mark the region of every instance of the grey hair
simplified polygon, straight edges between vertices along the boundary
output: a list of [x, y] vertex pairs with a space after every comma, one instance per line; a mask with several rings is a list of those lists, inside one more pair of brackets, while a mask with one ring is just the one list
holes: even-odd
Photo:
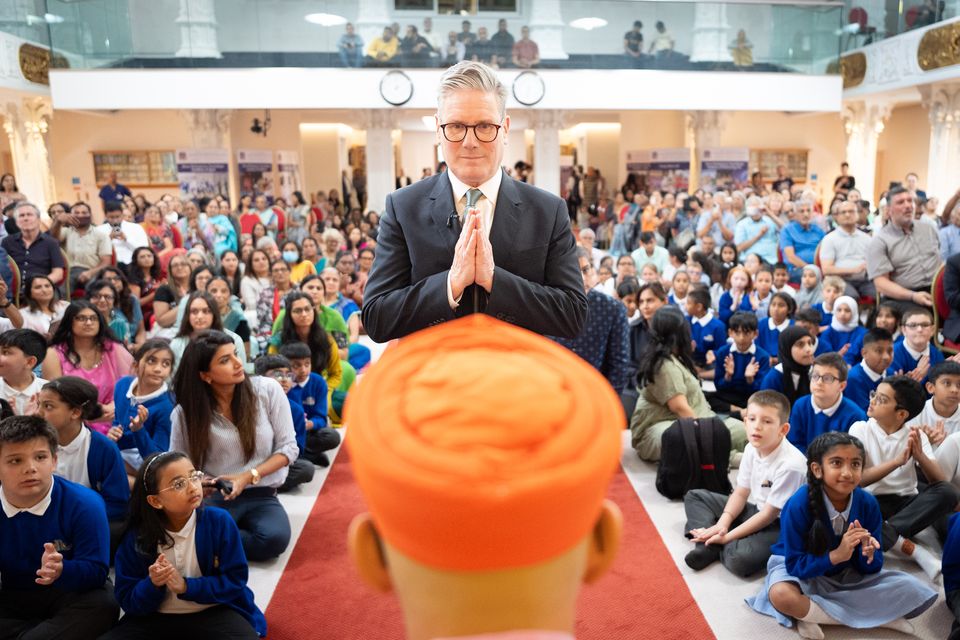
[[26, 206], [32, 207], [35, 211], [39, 218], [40, 214], [41, 216], [39, 207], [31, 202], [26, 200], [22, 200], [17, 202], [14, 206], [12, 210], [13, 215], [16, 216], [19, 210], [20, 209]]
[[500, 81], [493, 69], [482, 63], [471, 61], [462, 61], [452, 66], [443, 73], [440, 80], [438, 92], [438, 113], [442, 106], [444, 99], [453, 92], [464, 90], [479, 90], [493, 94], [496, 100], [500, 121], [504, 119], [505, 115], [507, 95], [508, 91], [506, 86]]
[[582, 246], [578, 246], [576, 250], [576, 254], [578, 259], [585, 259], [589, 261], [592, 266], [592, 256], [590, 252]]
[[755, 195], [752, 195], [747, 198], [745, 203], [747, 207], [753, 206], [760, 207], [764, 204], [761, 198]]

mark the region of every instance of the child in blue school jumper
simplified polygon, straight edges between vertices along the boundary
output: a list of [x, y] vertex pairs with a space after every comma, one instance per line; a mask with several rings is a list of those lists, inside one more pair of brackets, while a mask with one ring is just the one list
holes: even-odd
[[821, 314], [820, 331], [822, 332], [831, 326], [835, 301], [844, 293], [846, 285], [842, 278], [838, 276], [827, 276], [823, 279], [822, 290], [822, 302], [811, 305], [811, 308], [816, 310]]
[[831, 351], [828, 344], [820, 338], [820, 333], [821, 329], [820, 325], [822, 316], [820, 312], [813, 308], [799, 309], [794, 316], [794, 321], [796, 325], [806, 328], [810, 333], [814, 340], [814, 355], [818, 356]]
[[[44, 637], [97, 638], [113, 626], [120, 612], [108, 582], [109, 558], [109, 528], [103, 500], [92, 490], [54, 475], [58, 444], [56, 430], [38, 416], [14, 416], [0, 422], [0, 455], [6, 462], [0, 466], [0, 572], [3, 578], [0, 594], [0, 617], [3, 621], [2, 635], [9, 638]], [[25, 473], [30, 473], [32, 480], [25, 482]], [[25, 464], [8, 464], [20, 460]]]
[[757, 317], [751, 313], [737, 312], [731, 316], [728, 325], [728, 332], [732, 342], [725, 344], [716, 351], [714, 378], [716, 392], [705, 394], [713, 410], [721, 413], [740, 412], [745, 409], [748, 398], [755, 392], [759, 390], [764, 377], [769, 369], [769, 354], [757, 346], [755, 340], [757, 336]]
[[122, 377], [117, 383], [114, 390], [115, 417], [108, 437], [115, 440], [128, 467], [128, 474], [134, 475], [142, 463], [143, 459], [153, 453], [169, 450], [170, 432], [170, 419], [174, 406], [173, 396], [167, 385], [175, 357], [167, 339], [154, 338], [146, 341], [134, 354], [136, 375]]
[[116, 596], [125, 614], [116, 628], [100, 640], [114, 640], [154, 637], [254, 638], [266, 636], [266, 621], [247, 586], [248, 566], [237, 525], [227, 511], [211, 506], [203, 507], [203, 473], [196, 470], [186, 454], [172, 451], [150, 455], [144, 462], [134, 482], [129, 524], [116, 558]]
[[714, 374], [715, 352], [726, 343], [727, 335], [726, 325], [714, 316], [710, 306], [711, 302], [709, 290], [702, 286], [693, 286], [687, 296], [687, 315], [690, 321], [694, 363], [698, 370], [699, 376], [704, 379], [711, 379]]
[[82, 378], [71, 376], [62, 376], [53, 381], [46, 383], [40, 392], [38, 415], [57, 431], [59, 445], [56, 475], [96, 491], [104, 501], [114, 547], [118, 544], [121, 530], [126, 517], [130, 493], [125, 467], [118, 448], [112, 440], [86, 426], [85, 421], [96, 420], [102, 416], [102, 408], [98, 401], [98, 390], [93, 384]]
[[813, 338], [806, 328], [795, 325], [786, 329], [780, 334], [778, 348], [780, 356], [778, 364], [768, 371], [761, 384], [761, 389], [774, 390], [784, 394], [792, 405], [799, 398], [810, 393], [810, 371], [814, 362]]
[[796, 625], [802, 638], [824, 638], [820, 625], [841, 625], [861, 629], [885, 626], [911, 635], [915, 629], [908, 619], [918, 616], [935, 603], [939, 593], [912, 575], [883, 569], [884, 558], [880, 543], [883, 519], [876, 499], [859, 486], [866, 454], [862, 443], [848, 433], [828, 432], [815, 439], [807, 450], [807, 482], [787, 502], [780, 514], [780, 538], [772, 548], [765, 583], [758, 594], [745, 600], [755, 611], [775, 618], [784, 627]]
[[306, 443], [305, 448], [306, 456], [316, 464], [325, 467], [329, 465], [329, 460], [325, 452], [339, 446], [341, 439], [339, 431], [328, 426], [327, 417], [328, 386], [322, 376], [312, 371], [312, 362], [310, 349], [305, 343], [297, 341], [284, 344], [279, 352], [288, 359], [293, 376], [293, 384], [287, 393], [289, 398], [302, 406], [306, 414]]
[[805, 452], [809, 444], [818, 436], [829, 431], [847, 432], [852, 424], [866, 419], [865, 411], [843, 396], [843, 391], [847, 383], [847, 365], [838, 353], [832, 352], [817, 357], [814, 361], [813, 371], [810, 375], [810, 394], [799, 398], [793, 405], [790, 417], [791, 426], [788, 438], [798, 449]]
[[721, 322], [727, 324], [734, 313], [741, 311], [753, 312], [754, 308], [751, 304], [752, 280], [750, 275], [743, 266], [735, 266], [728, 272], [725, 282], [725, 289], [719, 298], [718, 307], [718, 315]]
[[824, 342], [829, 351], [841, 353], [845, 361], [851, 366], [857, 364], [861, 360], [862, 339], [866, 329], [860, 325], [858, 304], [851, 296], [840, 296], [834, 301], [832, 318], [830, 326], [820, 335], [820, 340]]
[[280, 355], [260, 355], [254, 362], [255, 371], [256, 375], [272, 378], [278, 382], [283, 389], [290, 406], [296, 440], [298, 448], [298, 458], [289, 465], [287, 478], [282, 485], [278, 488], [278, 492], [285, 492], [297, 486], [311, 481], [315, 475], [314, 462], [305, 457], [306, 438], [307, 432], [306, 425], [307, 421], [304, 409], [301, 405], [290, 398], [289, 392], [293, 385], [293, 375], [288, 359]]
[[845, 397], [853, 402], [857, 407], [864, 409], [868, 406], [870, 394], [878, 387], [893, 359], [894, 344], [891, 334], [883, 328], [873, 328], [864, 333], [861, 343], [861, 362], [849, 369], [847, 384], [843, 392]]
[[750, 296], [751, 308], [760, 321], [766, 320], [769, 313], [769, 305], [772, 299], [773, 291], [773, 270], [768, 264], [762, 264], [753, 279], [753, 290]]
[[757, 344], [770, 355], [770, 366], [774, 366], [778, 363], [779, 351], [779, 337], [782, 331], [793, 324], [793, 315], [796, 310], [795, 300], [788, 294], [781, 292], [772, 293], [767, 309], [767, 317], [759, 320]]
[[913, 307], [904, 312], [902, 322], [903, 340], [894, 346], [893, 361], [887, 371], [887, 375], [906, 375], [917, 378], [921, 385], [926, 384], [926, 372], [933, 366], [945, 360], [943, 353], [931, 343], [934, 330], [933, 318], [929, 309], [918, 307]]
[[680, 268], [675, 273], [672, 282], [672, 287], [668, 295], [668, 303], [677, 306], [686, 317], [687, 314], [687, 297], [691, 287], [690, 277], [684, 268]]

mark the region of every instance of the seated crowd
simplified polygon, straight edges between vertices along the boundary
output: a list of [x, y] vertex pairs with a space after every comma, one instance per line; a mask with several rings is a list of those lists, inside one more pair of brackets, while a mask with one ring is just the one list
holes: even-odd
[[[698, 571], [717, 559], [738, 576], [767, 572], [766, 586], [748, 604], [788, 626], [797, 623], [801, 637], [822, 638], [821, 624], [912, 629], [906, 619], [919, 615], [936, 600], [936, 591], [923, 581], [895, 572], [879, 572], [884, 551], [914, 561], [933, 582], [941, 573], [951, 610], [960, 617], [960, 519], [949, 520], [960, 500], [960, 359], [949, 346], [955, 335], [933, 310], [935, 275], [943, 269], [943, 299], [960, 308], [960, 246], [950, 244], [960, 226], [960, 191], [947, 202], [941, 219], [913, 177], [888, 189], [876, 213], [861, 201], [845, 171], [832, 204], [825, 208], [781, 171], [773, 190], [755, 179], [749, 188], [708, 193], [643, 193], [627, 183], [611, 204], [601, 193], [602, 207], [570, 211], [580, 226], [578, 256], [588, 300], [588, 319], [579, 337], [560, 341], [596, 367], [621, 396], [638, 456], [657, 463], [674, 421], [720, 417], [730, 434], [731, 466], [740, 468], [732, 496], [700, 489], [685, 493], [686, 535], [695, 544], [684, 561]], [[943, 557], [912, 539], [929, 526], [944, 547]], [[895, 608], [882, 598], [893, 590], [902, 598]]]
[[[334, 190], [310, 203], [297, 191], [289, 204], [245, 197], [236, 211], [223, 199], [183, 201], [167, 195], [152, 205], [140, 197], [105, 201], [106, 223], [95, 226], [87, 203], [54, 204], [47, 220], [25, 198], [9, 203], [0, 254], [0, 440], [0, 576], [0, 637], [137, 638], [163, 632], [212, 637], [265, 636], [266, 622], [246, 584], [249, 561], [277, 558], [291, 542], [290, 522], [276, 494], [312, 480], [316, 466], [330, 465], [325, 452], [339, 445], [343, 402], [357, 374], [370, 360], [370, 349], [360, 344], [360, 306], [375, 247], [378, 216], [345, 209]], [[115, 565], [115, 589], [106, 576]]]

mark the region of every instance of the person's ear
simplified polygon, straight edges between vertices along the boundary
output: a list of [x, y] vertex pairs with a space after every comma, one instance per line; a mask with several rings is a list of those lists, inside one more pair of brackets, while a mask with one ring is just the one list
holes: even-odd
[[933, 395], [935, 390], [935, 385], [929, 381], [928, 380], [925, 384], [926, 392], [927, 390], [928, 394]]
[[503, 122], [503, 144], [506, 145], [508, 144], [508, 139], [507, 135], [509, 131], [511, 121], [509, 115], [506, 115]]
[[781, 438], [786, 437], [788, 434], [790, 430], [791, 426], [789, 422], [784, 422], [781, 427], [780, 430], [780, 434]]
[[815, 478], [820, 479], [823, 477], [822, 468], [820, 464], [816, 462], [811, 462], [809, 466], [810, 471], [812, 472]]
[[363, 581], [378, 591], [386, 593], [392, 591], [392, 584], [387, 567], [387, 561], [380, 537], [372, 518], [370, 514], [365, 512], [355, 516], [350, 525], [348, 532], [348, 549], [352, 560]]
[[162, 510], [162, 504], [158, 495], [154, 494], [152, 495], [148, 495], [146, 498], [147, 503], [153, 508], [157, 510]]
[[582, 581], [587, 584], [593, 583], [605, 573], [611, 566], [619, 550], [622, 538], [623, 516], [618, 506], [610, 500], [605, 500], [599, 517], [590, 535], [588, 546], [587, 566]]

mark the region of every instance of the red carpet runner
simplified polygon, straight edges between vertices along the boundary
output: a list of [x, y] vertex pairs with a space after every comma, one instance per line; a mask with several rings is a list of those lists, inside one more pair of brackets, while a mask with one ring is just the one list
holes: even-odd
[[[365, 508], [352, 474], [346, 449], [340, 451], [266, 611], [270, 640], [401, 640], [404, 636], [400, 610], [393, 596], [378, 594], [361, 582], [348, 558], [345, 533], [353, 516]], [[580, 640], [635, 640], [649, 638], [705, 640], [714, 636], [656, 530], [622, 470], [615, 475], [608, 495], [623, 510], [625, 526], [623, 545], [612, 570], [592, 586], [584, 588], [580, 596], [576, 637]]]

